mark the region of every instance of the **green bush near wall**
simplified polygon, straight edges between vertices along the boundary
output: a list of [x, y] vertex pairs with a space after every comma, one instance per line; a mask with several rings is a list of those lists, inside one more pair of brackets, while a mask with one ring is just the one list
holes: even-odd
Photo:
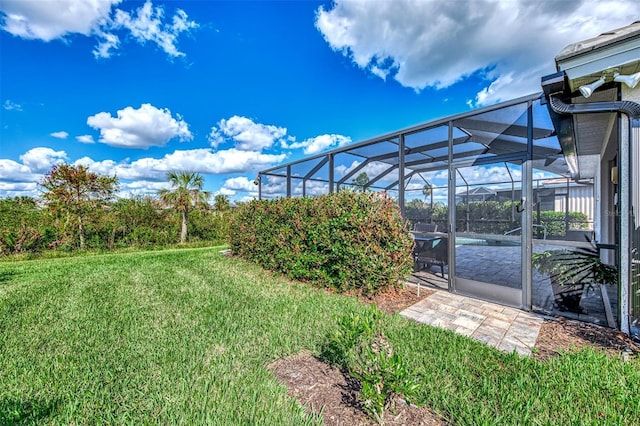
[[[485, 201], [483, 202], [461, 203], [456, 205], [456, 215], [457, 219], [456, 230], [461, 231], [467, 231], [467, 226], [471, 233], [503, 234], [520, 227], [520, 214], [514, 207], [511, 201], [502, 202], [494, 201]], [[407, 219], [413, 222], [432, 222], [438, 225], [439, 230], [447, 228], [448, 218], [448, 207], [443, 203], [434, 203], [432, 213], [429, 205], [420, 200], [414, 200], [407, 204], [406, 211]], [[555, 237], [565, 237], [566, 233], [565, 224], [565, 212], [557, 211], [540, 211], [538, 215], [534, 210], [533, 215], [534, 224], [543, 226], [546, 230], [548, 238]], [[568, 223], [569, 229], [588, 230], [589, 226], [588, 216], [581, 212], [568, 212]], [[520, 206], [516, 204], [515, 208]]]
[[267, 269], [280, 272], [293, 279], [308, 281], [344, 292], [352, 291], [368, 295], [390, 287], [396, 287], [411, 272], [412, 262], [411, 253], [413, 241], [394, 201], [382, 193], [342, 191], [338, 193], [309, 198], [283, 198], [275, 200], [255, 200], [239, 207], [231, 227], [231, 246], [232, 252], [257, 263]]
[[[545, 211], [541, 211], [540, 214], [539, 221], [540, 225], [544, 226], [547, 231], [547, 237], [558, 236], [562, 237], [566, 235], [565, 224], [565, 212]], [[569, 212], [569, 229], [581, 229], [585, 230], [589, 228], [588, 218], [584, 213], [578, 212]], [[534, 221], [538, 220], [537, 219], [536, 213], [534, 211]]]

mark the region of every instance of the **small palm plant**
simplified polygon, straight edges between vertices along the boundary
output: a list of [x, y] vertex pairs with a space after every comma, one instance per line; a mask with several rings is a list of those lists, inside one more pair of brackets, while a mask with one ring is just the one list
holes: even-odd
[[170, 171], [167, 175], [167, 179], [171, 186], [171, 189], [163, 189], [159, 191], [160, 200], [176, 209], [181, 215], [182, 221], [180, 237], [180, 242], [185, 244], [187, 236], [187, 227], [188, 215], [191, 208], [201, 204], [206, 204], [209, 196], [209, 192], [203, 191], [204, 179], [201, 175], [195, 172], [183, 171], [182, 172]]
[[617, 283], [618, 272], [616, 267], [603, 262], [600, 257], [600, 249], [591, 241], [591, 247], [577, 248], [573, 250], [563, 249], [555, 249], [532, 254], [532, 264], [539, 272], [548, 274], [554, 289], [555, 299], [560, 308], [575, 312], [581, 312], [579, 305], [584, 288], [591, 289], [597, 284], [613, 285]]

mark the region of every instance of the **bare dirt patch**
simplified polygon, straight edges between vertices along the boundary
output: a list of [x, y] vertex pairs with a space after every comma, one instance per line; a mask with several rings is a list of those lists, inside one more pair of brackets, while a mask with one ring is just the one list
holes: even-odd
[[406, 286], [406, 287], [398, 289], [393, 288], [369, 298], [362, 298], [362, 301], [366, 303], [375, 303], [380, 310], [389, 314], [400, 312], [416, 303], [420, 300], [434, 293], [434, 290], [430, 290], [421, 288], [419, 297], [417, 293], [417, 288], [410, 286]]

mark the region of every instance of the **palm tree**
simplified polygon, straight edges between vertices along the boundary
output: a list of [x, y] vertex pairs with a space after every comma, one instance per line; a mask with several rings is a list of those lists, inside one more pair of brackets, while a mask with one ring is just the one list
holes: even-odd
[[187, 221], [190, 208], [202, 203], [206, 203], [209, 193], [203, 190], [204, 178], [198, 173], [186, 171], [181, 172], [171, 171], [167, 173], [167, 179], [171, 186], [171, 189], [161, 189], [159, 193], [161, 200], [167, 204], [172, 206], [181, 213], [182, 219], [182, 224], [180, 238], [181, 243], [186, 242], [187, 232]]
[[226, 211], [230, 209], [230, 204], [228, 196], [223, 194], [217, 194], [219, 195], [215, 195], [213, 207], [216, 212], [222, 212]]
[[423, 187], [422, 192], [425, 197], [425, 201], [428, 196], [430, 196], [430, 208], [431, 222], [433, 218], [433, 186], [428, 182], [427, 181]]

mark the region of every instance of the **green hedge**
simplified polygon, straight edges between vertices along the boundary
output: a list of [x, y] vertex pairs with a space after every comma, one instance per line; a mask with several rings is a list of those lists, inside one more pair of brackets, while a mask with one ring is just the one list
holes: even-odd
[[284, 198], [276, 200], [253, 201], [239, 207], [231, 226], [231, 246], [232, 252], [257, 263], [270, 270], [281, 272], [293, 279], [308, 281], [324, 286], [332, 287], [341, 292], [352, 291], [368, 295], [387, 288], [397, 286], [411, 271], [412, 262], [411, 253], [413, 242], [397, 207], [392, 199], [380, 193], [342, 191], [338, 193], [309, 198]]
[[[546, 228], [548, 237], [562, 237], [566, 235], [565, 228], [565, 212], [545, 211], [540, 212], [539, 223]], [[578, 212], [569, 212], [569, 229], [580, 229], [585, 230], [589, 228], [588, 218], [584, 213]], [[534, 222], [536, 222], [537, 217], [535, 212], [534, 215]]]
[[[483, 201], [466, 204], [461, 203], [456, 205], [457, 224], [455, 228], [459, 231], [465, 231], [468, 225], [471, 232], [503, 234], [520, 226], [520, 213], [516, 213], [516, 221], [512, 217], [512, 202]], [[433, 213], [427, 204], [420, 200], [412, 200], [406, 207], [407, 219], [413, 222], [424, 222], [431, 221], [437, 224], [439, 229], [446, 229], [448, 221], [448, 207], [444, 204], [439, 202], [433, 204]], [[534, 224], [540, 224], [546, 228], [548, 238], [555, 237], [565, 237], [565, 212], [559, 211], [541, 211], [539, 215], [534, 210], [533, 215]], [[586, 215], [580, 212], [569, 212], [569, 229], [588, 230], [590, 224]], [[538, 233], [538, 227], [533, 231]]]

